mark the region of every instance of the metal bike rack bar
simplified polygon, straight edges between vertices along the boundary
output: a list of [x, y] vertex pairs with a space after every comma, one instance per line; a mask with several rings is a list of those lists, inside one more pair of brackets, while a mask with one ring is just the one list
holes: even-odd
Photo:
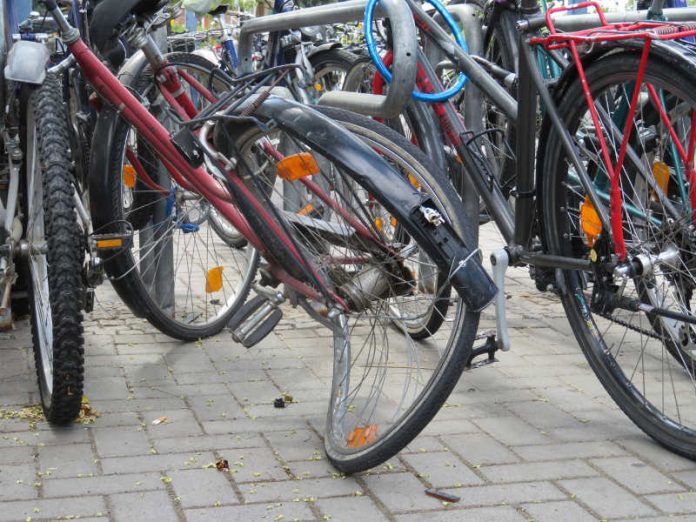
[[[375, 12], [375, 18], [389, 18], [394, 27], [398, 27], [399, 31], [394, 31], [394, 63], [399, 65], [392, 68], [393, 76], [387, 96], [337, 91], [325, 93], [320, 100], [320, 104], [342, 108], [373, 116], [388, 118], [397, 116], [409, 100], [415, 84], [417, 69], [417, 55], [418, 43], [415, 25], [410, 10], [407, 5], [399, 0], [382, 0], [381, 5]], [[242, 74], [252, 72], [252, 61], [253, 35], [259, 33], [295, 29], [302, 27], [363, 20], [367, 0], [354, 0], [346, 2], [326, 5], [256, 18], [243, 23], [239, 39], [239, 63]]]
[[[482, 28], [479, 16], [479, 10], [475, 5], [447, 5], [448, 11], [462, 28], [470, 54], [483, 56], [484, 45]], [[479, 196], [468, 177], [464, 176], [463, 182], [465, 186], [461, 195], [466, 219], [466, 227], [464, 240], [470, 245], [478, 245], [479, 219]], [[464, 109], [463, 116], [466, 128], [476, 133], [483, 130], [483, 96], [480, 89], [472, 82], [468, 82], [465, 86]], [[431, 49], [435, 47], [426, 38], [426, 54], [433, 64], [432, 58], [442, 59], [445, 55], [435, 56]], [[444, 19], [437, 13], [434, 18], [441, 25], [445, 24]]]
[[[597, 14], [582, 14], [584, 15], [560, 16], [553, 16], [554, 25], [558, 30], [565, 31], [576, 31], [595, 27], [599, 25], [599, 20]], [[647, 19], [647, 10], [639, 11], [612, 12], [604, 14], [609, 23], [633, 22], [642, 21]], [[671, 21], [696, 21], [696, 8], [690, 7], [685, 8], [667, 8], [663, 10], [664, 17]], [[544, 16], [536, 16], [521, 24], [524, 29], [537, 29], [546, 26], [546, 21]]]

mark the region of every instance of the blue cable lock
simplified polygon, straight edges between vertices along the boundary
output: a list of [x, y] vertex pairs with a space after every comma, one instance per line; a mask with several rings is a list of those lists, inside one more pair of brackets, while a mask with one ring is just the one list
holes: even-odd
[[[374, 11], [379, 0], [368, 0], [365, 12], [364, 21], [364, 30], [368, 52], [371, 59], [378, 71], [383, 77], [387, 83], [391, 82], [392, 77], [390, 72], [383, 63], [377, 50], [376, 45], [372, 31], [372, 27]], [[452, 87], [442, 92], [433, 94], [422, 93], [415, 89], [412, 94], [413, 98], [419, 101], [430, 103], [444, 102], [458, 93], [462, 90], [467, 80], [465, 73], [460, 73], [456, 84]], [[464, 51], [468, 53], [468, 47], [464, 39], [461, 29], [442, 3], [438, 0], [425, 0], [433, 6], [444, 19], [454, 35], [456, 42]]]

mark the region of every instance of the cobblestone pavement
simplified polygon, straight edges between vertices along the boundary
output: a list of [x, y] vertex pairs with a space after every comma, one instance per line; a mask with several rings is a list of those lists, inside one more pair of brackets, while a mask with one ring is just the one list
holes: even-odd
[[[24, 420], [0, 420], [0, 521], [57, 519], [164, 520], [337, 520], [453, 521], [457, 520], [542, 521], [614, 519], [631, 520], [696, 520], [696, 465], [655, 445], [615, 408], [583, 359], [557, 301], [552, 296], [536, 293], [525, 270], [514, 270], [509, 277], [512, 352], [501, 354], [497, 363], [466, 372], [446, 407], [417, 439], [396, 458], [372, 472], [350, 477], [339, 476], [324, 459], [320, 437], [328, 398], [328, 376], [320, 373], [330, 358], [329, 333], [302, 316], [293, 314], [261, 345], [249, 350], [233, 343], [228, 333], [197, 343], [176, 343], [128, 313], [108, 287], [100, 288], [98, 308], [85, 321], [87, 396], [101, 416], [91, 425], [52, 430], [44, 421], [34, 426]], [[5, 412], [39, 402], [27, 321], [8, 334], [0, 334], [0, 402]], [[462, 500], [448, 505], [423, 493], [430, 486], [456, 493]], [[271, 402], [283, 392], [290, 392], [299, 403], [275, 410]], [[230, 473], [221, 472], [210, 465], [220, 458], [229, 460]], [[484, 315], [483, 328], [494, 325], [491, 312]], [[152, 424], [164, 415], [166, 422]]]

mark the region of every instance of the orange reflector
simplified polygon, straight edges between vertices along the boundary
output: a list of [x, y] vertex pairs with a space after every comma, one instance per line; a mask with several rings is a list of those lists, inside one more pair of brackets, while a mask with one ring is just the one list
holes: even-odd
[[123, 239], [103, 239], [96, 241], [96, 248], [100, 249], [119, 248], [123, 246]]
[[322, 85], [318, 83], [317, 82], [314, 86], [314, 87], [317, 92], [321, 92], [323, 89]]
[[656, 161], [652, 167], [652, 172], [658, 186], [660, 187], [664, 194], [667, 194], [670, 175], [669, 168], [667, 164], [660, 161]]
[[123, 168], [123, 183], [127, 188], [131, 189], [135, 188], [136, 182], [136, 171], [134, 167], [130, 164], [126, 164]]
[[211, 269], [207, 271], [206, 285], [205, 289], [206, 293], [212, 293], [220, 291], [223, 285], [222, 274], [225, 267], [219, 266]]
[[308, 204], [297, 212], [297, 214], [304, 216], [309, 215], [314, 209], [313, 205], [309, 202]]
[[347, 444], [349, 448], [357, 448], [362, 447], [368, 444], [372, 444], [375, 440], [377, 435], [377, 424], [372, 424], [365, 427], [356, 427], [349, 435], [347, 439]]
[[381, 218], [380, 217], [376, 217], [374, 220], [375, 228], [376, 226], [377, 230], [381, 232], [383, 229], [383, 222]]
[[396, 227], [398, 223], [396, 218], [395, 217], [391, 217], [390, 222], [392, 226], [392, 227]]
[[295, 181], [307, 176], [311, 176], [319, 173], [320, 171], [318, 164], [310, 153], [302, 152], [285, 157], [284, 159], [277, 163], [276, 167], [278, 176], [288, 181]]
[[580, 208], [580, 218], [582, 229], [587, 238], [588, 245], [592, 247], [597, 237], [602, 231], [602, 225], [600, 219], [589, 198], [586, 197]]
[[418, 180], [412, 174], [408, 174], [408, 178], [411, 185], [418, 189], [419, 187], [420, 189], [420, 184]]

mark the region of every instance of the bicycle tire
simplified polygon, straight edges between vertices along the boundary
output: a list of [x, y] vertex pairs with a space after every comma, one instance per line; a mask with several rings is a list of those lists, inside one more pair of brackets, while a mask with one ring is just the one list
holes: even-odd
[[321, 86], [321, 93], [331, 90], [341, 90], [347, 74], [352, 67], [360, 58], [356, 55], [342, 48], [334, 48], [322, 52], [318, 52], [309, 57], [309, 61], [314, 71], [313, 81], [315, 90], [317, 90], [317, 84]]
[[[205, 200], [178, 187], [158, 160], [153, 147], [114, 111], [103, 111], [100, 124], [111, 132], [107, 138], [94, 139], [93, 147], [99, 151], [92, 155], [99, 166], [93, 164], [92, 177], [104, 176], [105, 180], [96, 180], [100, 195], [91, 207], [97, 233], [124, 231], [125, 222], [129, 222], [136, 238], [130, 248], [105, 255], [105, 268], [117, 293], [135, 314], [145, 318], [161, 332], [179, 340], [192, 341], [217, 334], [226, 326], [231, 316], [243, 305], [255, 276], [259, 255], [244, 241], [237, 241], [225, 236], [208, 215], [209, 204]], [[175, 118], [168, 116], [169, 105], [161, 99], [148, 66], [137, 74], [122, 75], [121, 80], [150, 105], [150, 109], [171, 130], [176, 125]], [[178, 71], [184, 68], [209, 88], [223, 90], [227, 87], [218, 75], [213, 82], [211, 74], [217, 67], [203, 57], [186, 53], [173, 53], [166, 56], [168, 63]], [[130, 162], [126, 157], [126, 147], [137, 148], [137, 156], [152, 180], [170, 192], [158, 194], [138, 177], [132, 187], [124, 187], [124, 170]], [[162, 264], [173, 267], [170, 276], [158, 274]], [[202, 96], [192, 96], [203, 104]]]
[[[512, 189], [514, 188], [516, 176], [516, 163], [514, 155], [516, 154], [516, 127], [508, 121], [506, 116], [498, 109], [484, 96], [484, 130], [499, 129], [501, 134], [495, 134], [482, 146], [490, 148], [486, 155], [494, 167], [504, 194], [509, 197]], [[484, 46], [484, 55], [486, 59], [508, 71], [517, 71], [517, 65], [509, 35], [505, 29], [500, 16], [494, 16], [493, 26], [486, 31]], [[493, 7], [490, 12], [495, 13], [497, 8]]]
[[[354, 340], [359, 338], [359, 330], [374, 331], [381, 327], [380, 333], [368, 334], [381, 339], [384, 344], [374, 348], [374, 352], [389, 352], [393, 337], [379, 337], [389, 331], [404, 342], [414, 359], [422, 357], [433, 364], [421, 369], [425, 373], [423, 388], [402, 399], [403, 403], [413, 401], [396, 414], [397, 420], [381, 425], [373, 440], [360, 447], [348, 447], [349, 439], [343, 438], [346, 419], [339, 421], [333, 408], [339, 400], [339, 388], [347, 379], [340, 380], [335, 373], [324, 441], [329, 460], [338, 469], [349, 474], [371, 468], [392, 457], [416, 437], [438, 411], [458, 381], [471, 352], [479, 315], [465, 309], [460, 300], [454, 300], [455, 311], [450, 315], [449, 328], [446, 332], [438, 325], [438, 338], [429, 339], [427, 344], [418, 344], [405, 327], [407, 307], [398, 303], [397, 297], [380, 298], [372, 296], [381, 308], [372, 315], [368, 312], [349, 317]], [[417, 179], [422, 190], [432, 196], [441, 212], [450, 220], [458, 233], [463, 234], [464, 219], [458, 197], [442, 173], [423, 153], [394, 131], [368, 118], [341, 110], [321, 107], [320, 111], [378, 150], [394, 165], [407, 166], [407, 171]], [[351, 214], [365, 224], [372, 223], [387, 237], [399, 237], [399, 241], [407, 240], [406, 236], [398, 236], [398, 224], [387, 230], [388, 218], [376, 209], [380, 199], [372, 195], [357, 192], [363, 189], [345, 173], [333, 172], [334, 177], [325, 183], [333, 189], [333, 197], [341, 201]], [[320, 237], [286, 221], [285, 227], [293, 236], [307, 258], [312, 261], [322, 259], [321, 269], [337, 286], [339, 291], [358, 276], [335, 265], [327, 265], [326, 254], [333, 248], [320, 244]], [[256, 128], [237, 136], [236, 145], [240, 157], [250, 157], [255, 144], [266, 136]], [[368, 381], [370, 372], [381, 373], [388, 372], [361, 350], [351, 366], [359, 367], [358, 359], [363, 353], [366, 358], [365, 375], [349, 380], [360, 383]], [[282, 195], [273, 178], [272, 183], [276, 196], [267, 199], [276, 206], [275, 216], [286, 216], [287, 212], [278, 201]], [[403, 378], [404, 369], [400, 367], [382, 379], [391, 385]], [[367, 201], [376, 206], [369, 211], [383, 218], [379, 227], [372, 213], [369, 218], [360, 214], [368, 210], [359, 203]], [[373, 391], [357, 387], [353, 391], [353, 406]], [[328, 219], [325, 213], [321, 219], [347, 227], [347, 222], [334, 212]], [[355, 423], [353, 434], [367, 418], [359, 418], [354, 407], [351, 422]], [[264, 230], [262, 224], [255, 225], [249, 215], [250, 222], [256, 231]], [[259, 160], [254, 160], [252, 172], [258, 172]], [[390, 355], [397, 361], [402, 356], [401, 352]], [[279, 258], [285, 269], [290, 260]], [[337, 333], [334, 342], [340, 344], [342, 337]], [[281, 250], [274, 248], [273, 255], [277, 256]]]
[[[693, 360], [673, 356], [680, 338], [668, 318], [657, 316], [663, 328], [655, 328], [655, 320], [640, 312], [633, 314], [617, 309], [602, 313], [592, 306], [592, 295], [600, 276], [574, 271], [563, 271], [561, 280], [562, 300], [567, 317], [589, 364], [612, 399], [639, 428], [670, 450], [692, 459], [696, 458], [696, 424], [688, 395], [693, 396]], [[648, 189], [651, 172], [643, 173], [628, 158], [621, 174], [624, 231], [629, 258], [664, 249], [668, 242], [675, 241], [679, 259], [673, 265], [661, 264], [641, 280], [637, 277], [628, 279], [621, 295], [645, 303], [641, 285], [649, 285], [662, 303], [649, 303], [691, 315], [692, 269], [688, 263], [693, 251], [691, 235], [681, 237], [678, 229], [683, 226], [677, 219], [673, 236], [663, 235], [670, 223], [668, 211], [657, 195]], [[550, 253], [587, 258], [590, 253], [587, 232], [581, 232], [583, 220], [580, 210], [584, 196], [567, 163], [558, 134], [545, 122], [538, 154], [542, 187], [544, 238]], [[619, 96], [629, 100], [627, 86], [634, 82], [640, 61], [639, 52], [618, 52], [599, 59], [586, 68], [586, 78], [597, 104], [611, 114]], [[596, 130], [581, 126], [588, 120], [581, 82], [575, 78], [559, 97], [558, 107], [563, 121], [575, 138], [589, 172], [596, 179], [603, 168], [596, 158]], [[696, 99], [688, 86], [696, 85], [696, 76], [692, 67], [664, 60], [651, 54], [647, 61], [643, 86], [647, 83], [684, 103], [691, 112], [696, 106]], [[666, 161], [660, 151], [669, 142], [657, 127], [645, 128], [642, 123], [648, 120], [641, 111], [652, 103], [646, 92], [632, 125], [633, 136], [630, 146], [652, 170], [657, 160]], [[681, 322], [678, 327], [689, 350], [695, 340], [693, 327]], [[610, 153], [614, 155], [612, 131], [605, 127]], [[677, 203], [671, 190], [666, 190], [667, 197]], [[667, 183], [673, 183], [673, 168]]]
[[45, 252], [31, 251], [27, 262], [32, 282], [28, 285], [32, 310], [31, 320], [34, 355], [42, 406], [47, 420], [53, 424], [64, 425], [73, 421], [79, 414], [83, 395], [84, 373], [83, 307], [84, 297], [82, 274], [84, 254], [81, 228], [78, 224], [74, 201], [75, 188], [71, 160], [67, 112], [62, 97], [62, 82], [58, 76], [48, 75], [42, 86], [36, 89], [29, 95], [26, 110], [27, 119], [24, 134], [26, 160], [23, 167], [26, 184], [24, 195], [27, 225], [26, 237], [30, 245], [37, 247], [43, 242], [47, 248]]

